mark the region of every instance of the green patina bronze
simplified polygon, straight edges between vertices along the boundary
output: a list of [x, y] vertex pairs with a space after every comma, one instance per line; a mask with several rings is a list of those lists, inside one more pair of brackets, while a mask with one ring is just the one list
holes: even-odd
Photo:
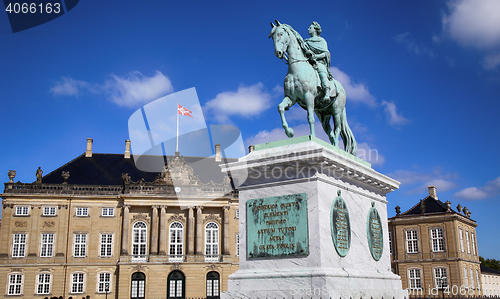
[[[334, 79], [329, 69], [330, 65], [330, 54], [325, 40], [321, 36], [321, 27], [317, 22], [313, 22], [307, 31], [312, 37], [305, 40], [289, 25], [280, 23], [276, 20], [276, 24], [271, 23], [272, 27], [269, 37], [273, 38], [276, 56], [288, 63], [288, 72], [284, 81], [284, 98], [278, 106], [283, 128], [288, 137], [293, 137], [294, 133], [293, 129], [289, 127], [285, 117], [285, 111], [296, 103], [307, 111], [307, 118], [310, 129], [310, 135], [315, 136], [314, 121], [315, 123], [314, 112], [317, 115], [332, 145], [338, 147], [339, 136], [342, 138], [346, 152], [356, 156], [357, 146], [356, 141], [348, 124], [346, 116], [346, 93], [342, 85]], [[330, 123], [333, 118], [333, 130]]]
[[367, 221], [367, 235], [369, 248], [372, 256], [376, 261], [380, 260], [383, 252], [383, 235], [382, 224], [380, 216], [376, 208], [374, 202], [372, 202], [372, 206], [368, 212]]
[[248, 200], [246, 204], [247, 226], [247, 259], [256, 258], [300, 256], [309, 255], [308, 230], [307, 197], [306, 193], [285, 195]]
[[331, 213], [331, 233], [334, 245], [337, 252], [341, 257], [345, 257], [349, 251], [351, 239], [351, 231], [349, 213], [346, 203], [341, 196], [341, 190], [338, 190], [338, 197], [336, 197], [332, 204]]

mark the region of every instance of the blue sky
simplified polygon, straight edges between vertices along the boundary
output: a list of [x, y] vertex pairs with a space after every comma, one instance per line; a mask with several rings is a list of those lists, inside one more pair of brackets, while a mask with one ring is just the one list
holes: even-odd
[[[268, 37], [273, 19], [292, 25], [303, 37], [308, 37], [307, 29], [313, 20], [320, 22], [332, 56], [332, 72], [347, 90], [347, 117], [361, 150], [377, 150], [378, 154], [369, 159], [375, 170], [401, 181], [400, 189], [388, 195], [388, 213], [393, 217], [396, 204], [407, 210], [427, 195], [427, 185], [436, 184], [439, 199], [468, 207], [478, 224], [477, 234], [480, 256], [500, 259], [500, 239], [493, 236], [500, 208], [500, 143], [498, 139], [500, 100], [500, 2], [496, 0], [343, 1], [307, 2], [231, 1], [82, 1], [67, 14], [43, 25], [13, 34], [6, 13], [0, 13], [0, 90], [2, 106], [3, 145], [1, 149], [0, 169], [6, 183], [9, 168], [17, 171], [16, 181], [33, 182], [38, 165], [48, 173], [84, 152], [88, 136], [94, 139], [94, 153], [123, 153], [125, 139], [129, 138], [128, 119], [138, 109], [150, 102], [171, 93], [195, 87], [202, 106], [206, 123], [233, 125], [241, 130], [245, 146], [285, 138], [276, 107], [281, 102], [287, 66], [274, 56], [273, 42]], [[297, 136], [308, 134], [305, 111], [297, 107], [286, 113]], [[326, 137], [318, 127], [318, 137]], [[181, 149], [181, 154], [189, 155], [189, 151]]]

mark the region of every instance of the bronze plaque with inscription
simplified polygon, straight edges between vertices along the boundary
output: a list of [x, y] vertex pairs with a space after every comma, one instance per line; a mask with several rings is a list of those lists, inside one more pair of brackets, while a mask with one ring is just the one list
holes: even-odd
[[341, 196], [341, 191], [339, 190], [337, 191], [338, 197], [333, 201], [331, 211], [331, 233], [334, 245], [337, 252], [341, 257], [345, 257], [349, 251], [351, 239], [351, 233], [349, 213], [346, 203]]
[[372, 201], [372, 206], [368, 212], [367, 223], [367, 235], [369, 248], [372, 256], [376, 261], [380, 260], [383, 252], [383, 235], [382, 224], [379, 213], [375, 207], [375, 203]]
[[247, 258], [276, 258], [292, 256], [301, 256], [309, 254], [308, 237], [308, 227], [307, 196], [306, 192], [298, 194], [285, 195], [248, 200], [246, 204], [247, 226]]

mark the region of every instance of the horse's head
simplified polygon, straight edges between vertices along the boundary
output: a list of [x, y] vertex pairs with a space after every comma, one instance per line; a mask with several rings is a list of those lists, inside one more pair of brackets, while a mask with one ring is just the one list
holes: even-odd
[[276, 24], [276, 25], [271, 22], [272, 29], [270, 33], [269, 38], [273, 38], [275, 50], [275, 54], [278, 58], [282, 59], [284, 56], [287, 50], [288, 46], [290, 42], [290, 36], [285, 26], [278, 22], [280, 21], [275, 20]]

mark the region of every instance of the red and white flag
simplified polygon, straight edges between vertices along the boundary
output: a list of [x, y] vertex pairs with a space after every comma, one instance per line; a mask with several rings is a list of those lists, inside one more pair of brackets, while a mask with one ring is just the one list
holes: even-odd
[[191, 114], [189, 114], [193, 112], [184, 107], [179, 104], [178, 105], [178, 114], [179, 114], [192, 117], [193, 118]]

